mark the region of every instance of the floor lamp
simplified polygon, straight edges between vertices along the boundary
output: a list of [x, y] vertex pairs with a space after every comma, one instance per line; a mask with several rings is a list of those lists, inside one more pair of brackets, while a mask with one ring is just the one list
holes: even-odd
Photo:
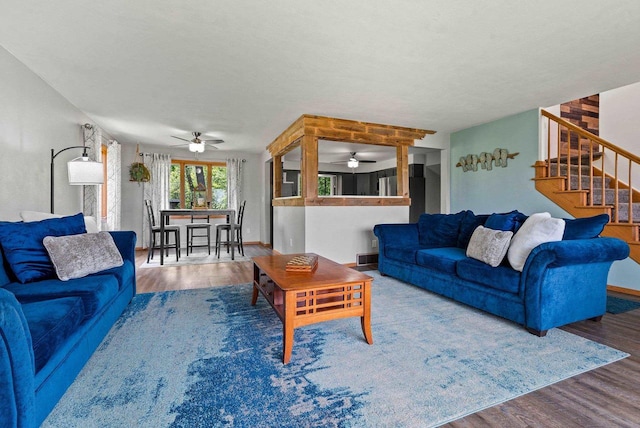
[[90, 161], [87, 152], [88, 146], [71, 146], [55, 152], [53, 148], [51, 151], [50, 177], [50, 203], [51, 213], [54, 214], [54, 160], [62, 152], [72, 149], [83, 149], [82, 156], [74, 159], [68, 162], [68, 180], [70, 185], [98, 185], [104, 183], [104, 179], [103, 164], [99, 162]]

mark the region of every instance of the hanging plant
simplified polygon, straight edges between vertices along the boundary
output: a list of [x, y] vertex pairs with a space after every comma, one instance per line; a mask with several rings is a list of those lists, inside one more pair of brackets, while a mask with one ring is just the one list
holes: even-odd
[[[149, 170], [143, 162], [135, 162], [130, 165], [129, 170], [129, 177], [130, 175], [129, 181], [138, 182], [146, 182], [150, 181], [151, 175]], [[136, 148], [136, 160], [140, 156], [139, 151], [139, 145]]]
[[129, 168], [130, 181], [141, 182], [146, 182], [150, 181], [150, 173], [147, 167], [143, 163], [139, 162], [134, 162]]

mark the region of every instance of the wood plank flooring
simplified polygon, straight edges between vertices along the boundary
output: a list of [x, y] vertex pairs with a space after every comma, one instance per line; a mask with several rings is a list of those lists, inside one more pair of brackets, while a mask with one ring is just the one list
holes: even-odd
[[[629, 353], [631, 357], [552, 385], [499, 405], [481, 411], [446, 425], [453, 428], [482, 427], [640, 427], [640, 309], [620, 314], [606, 314], [601, 322], [584, 321], [562, 328], [569, 332]], [[252, 281], [253, 267], [251, 262], [239, 262], [188, 266], [137, 269], [138, 293], [210, 287], [231, 284], [247, 283]], [[270, 254], [270, 249], [257, 245], [245, 245], [245, 255], [249, 257]], [[140, 251], [135, 255], [138, 266], [146, 260], [146, 252]]]

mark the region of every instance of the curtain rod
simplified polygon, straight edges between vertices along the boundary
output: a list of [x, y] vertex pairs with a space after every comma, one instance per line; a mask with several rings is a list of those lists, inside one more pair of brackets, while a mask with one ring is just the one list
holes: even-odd
[[[139, 156], [143, 157], [144, 156], [151, 156], [154, 154], [150, 153], [139, 153]], [[202, 160], [205, 162], [209, 162], [212, 160]], [[242, 162], [246, 162], [246, 159], [241, 159]], [[215, 161], [214, 159], [213, 161]]]

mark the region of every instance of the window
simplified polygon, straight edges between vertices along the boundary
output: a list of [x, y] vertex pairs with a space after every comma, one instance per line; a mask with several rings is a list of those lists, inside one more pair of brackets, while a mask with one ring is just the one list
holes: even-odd
[[204, 205], [214, 209], [227, 209], [227, 191], [226, 164], [222, 162], [191, 161], [173, 160], [170, 175], [170, 193], [169, 198], [170, 208], [191, 208]]
[[334, 175], [319, 174], [318, 179], [318, 196], [331, 196], [335, 194], [335, 187], [336, 189], [335, 182], [336, 176]]

